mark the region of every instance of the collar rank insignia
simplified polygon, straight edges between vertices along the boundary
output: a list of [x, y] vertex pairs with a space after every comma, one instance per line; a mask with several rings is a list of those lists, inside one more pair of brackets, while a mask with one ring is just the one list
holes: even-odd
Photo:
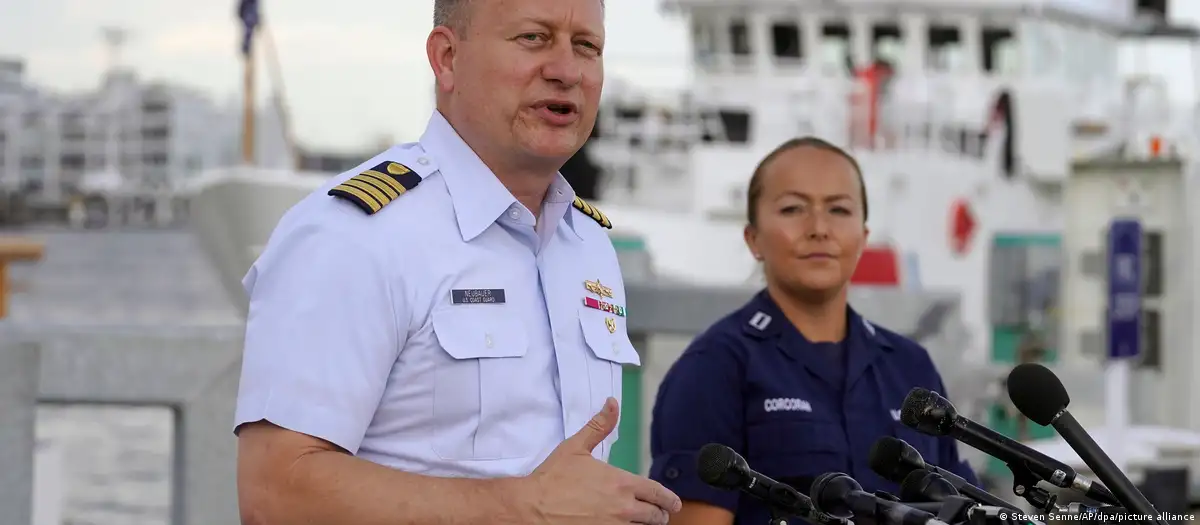
[[597, 209], [580, 198], [576, 197], [573, 202], [573, 206], [584, 214], [598, 223], [604, 228], [608, 229], [612, 229], [612, 225], [607, 216]]
[[391, 161], [384, 161], [372, 168], [366, 170], [348, 179], [328, 191], [328, 195], [346, 200], [354, 204], [367, 214], [374, 214], [401, 195], [417, 186], [423, 180], [420, 175], [403, 164]]

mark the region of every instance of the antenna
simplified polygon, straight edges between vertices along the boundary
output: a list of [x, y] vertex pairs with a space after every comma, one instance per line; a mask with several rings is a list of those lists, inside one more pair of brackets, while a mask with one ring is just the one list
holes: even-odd
[[126, 29], [114, 26], [106, 26], [101, 28], [101, 35], [105, 43], [106, 48], [107, 60], [106, 69], [110, 72], [115, 71], [120, 65], [121, 51], [128, 38], [128, 32]]
[[[107, 131], [105, 161], [107, 172], [115, 173], [120, 165], [119, 161], [121, 149], [120, 126], [120, 113], [121, 93], [110, 93], [106, 94]], [[123, 28], [112, 26], [103, 26], [100, 31], [105, 44], [107, 57], [106, 72], [113, 86], [120, 86], [116, 81], [116, 76], [120, 63], [120, 51], [128, 39], [128, 31]]]

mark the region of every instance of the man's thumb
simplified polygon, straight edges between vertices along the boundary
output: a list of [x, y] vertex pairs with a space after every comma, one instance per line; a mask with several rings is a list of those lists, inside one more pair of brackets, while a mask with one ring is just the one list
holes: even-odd
[[571, 440], [577, 441], [589, 454], [616, 428], [619, 416], [619, 404], [614, 398], [608, 397], [602, 410], [592, 417]]

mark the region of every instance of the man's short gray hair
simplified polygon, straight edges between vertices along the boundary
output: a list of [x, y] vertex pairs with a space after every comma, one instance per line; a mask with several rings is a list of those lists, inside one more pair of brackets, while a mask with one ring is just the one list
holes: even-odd
[[[468, 25], [469, 19], [468, 9], [474, 0], [434, 0], [434, 10], [433, 22], [435, 27], [440, 26], [445, 26], [456, 32], [463, 30]], [[600, 0], [601, 6], [604, 7], [604, 0]]]
[[435, 27], [440, 26], [444, 26], [456, 31], [463, 29], [466, 24], [468, 16], [467, 10], [469, 3], [473, 0], [434, 0], [434, 17], [433, 22]]

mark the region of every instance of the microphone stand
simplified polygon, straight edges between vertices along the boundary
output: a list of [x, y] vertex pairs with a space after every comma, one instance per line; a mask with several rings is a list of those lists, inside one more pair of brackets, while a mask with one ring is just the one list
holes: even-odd
[[788, 519], [792, 517], [800, 518], [797, 516], [793, 516], [789, 513], [784, 511], [775, 505], [768, 505], [770, 513], [769, 525], [789, 525]]
[[1044, 489], [1037, 487], [1037, 483], [1042, 480], [1025, 464], [1018, 462], [1005, 463], [1014, 476], [1013, 485], [1014, 494], [1023, 498], [1036, 510], [1047, 512], [1054, 512], [1057, 497]]

